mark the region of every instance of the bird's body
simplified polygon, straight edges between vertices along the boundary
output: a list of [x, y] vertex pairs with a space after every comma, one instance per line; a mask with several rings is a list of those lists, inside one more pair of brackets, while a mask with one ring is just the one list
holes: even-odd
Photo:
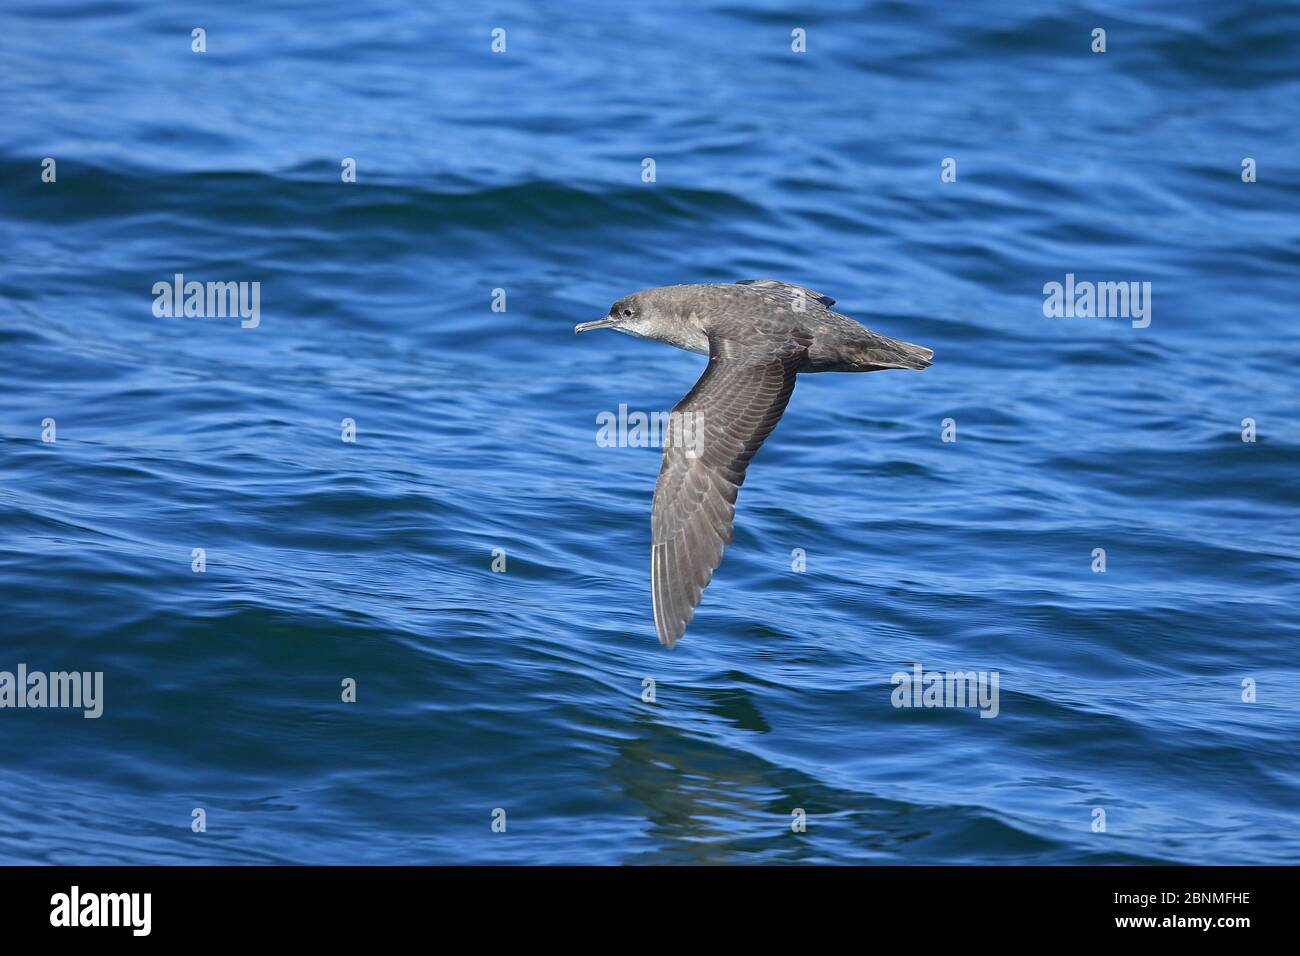
[[735, 499], [750, 460], [782, 415], [799, 372], [872, 371], [889, 368], [923, 369], [931, 365], [932, 350], [876, 334], [856, 321], [830, 310], [835, 300], [804, 287], [767, 279], [721, 284], [676, 285], [641, 291], [616, 302], [604, 319], [578, 325], [575, 331], [609, 328], [709, 355], [709, 364], [699, 381], [674, 409], [664, 443], [664, 457], [652, 508], [651, 587], [653, 612], [659, 641], [671, 649], [681, 637], [732, 536]]

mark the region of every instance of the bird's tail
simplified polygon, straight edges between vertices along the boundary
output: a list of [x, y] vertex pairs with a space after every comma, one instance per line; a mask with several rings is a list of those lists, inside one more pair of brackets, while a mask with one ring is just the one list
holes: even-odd
[[926, 347], [876, 334], [871, 332], [870, 338], [862, 343], [853, 358], [856, 365], [863, 371], [870, 371], [879, 369], [898, 368], [921, 370], [930, 367], [934, 351]]

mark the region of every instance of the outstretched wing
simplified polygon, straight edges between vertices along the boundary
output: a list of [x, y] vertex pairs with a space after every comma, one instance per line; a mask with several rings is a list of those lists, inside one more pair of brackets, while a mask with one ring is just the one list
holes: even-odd
[[829, 309], [835, 304], [835, 300], [829, 296], [813, 290], [793, 284], [773, 279], [748, 279], [744, 280], [737, 280], [736, 284], [752, 286], [778, 293], [788, 297], [800, 292], [808, 298], [818, 302]]
[[742, 343], [710, 335], [710, 362], [698, 382], [673, 410], [665, 442], [663, 461], [653, 500], [651, 566], [652, 605], [659, 641], [671, 649], [684, 632], [722, 556], [724, 546], [732, 542], [735, 500], [750, 460], [782, 416], [794, 386], [796, 370], [806, 350], [807, 340], [786, 330], [783, 334], [757, 335]]

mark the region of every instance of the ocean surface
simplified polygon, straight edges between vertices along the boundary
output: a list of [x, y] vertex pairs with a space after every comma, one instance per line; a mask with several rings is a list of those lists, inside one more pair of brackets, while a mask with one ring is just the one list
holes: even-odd
[[[1248, 3], [496, 3], [490, 4], [9, 2], [0, 11], [0, 672], [102, 672], [101, 717], [70, 708], [0, 708], [0, 862], [65, 864], [1294, 863], [1300, 856], [1300, 191], [1300, 6]], [[601, 413], [670, 410], [703, 371], [704, 357], [608, 332], [572, 333], [637, 288], [763, 277], [807, 284], [877, 331], [935, 349], [930, 370], [802, 376], [783, 421], [756, 457], [739, 499], [735, 540], [684, 639], [671, 654], [656, 642], [648, 591], [649, 512], [660, 449], [597, 442]], [[259, 282], [257, 318], [156, 314], [156, 282]], [[1145, 318], [1045, 315], [1045, 284], [1150, 282]], [[997, 710], [898, 705], [898, 672], [997, 676]]]

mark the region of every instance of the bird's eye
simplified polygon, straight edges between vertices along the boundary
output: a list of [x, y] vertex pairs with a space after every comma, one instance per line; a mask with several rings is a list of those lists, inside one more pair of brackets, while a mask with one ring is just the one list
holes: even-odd
[[633, 313], [631, 309], [624, 309], [622, 314], [626, 317], [631, 317]]

